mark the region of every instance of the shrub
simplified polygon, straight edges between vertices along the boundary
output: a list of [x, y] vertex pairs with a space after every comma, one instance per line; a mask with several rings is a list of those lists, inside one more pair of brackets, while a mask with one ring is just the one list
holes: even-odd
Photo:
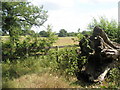
[[111, 75], [108, 76], [109, 88], [119, 88], [120, 86], [120, 72], [119, 68], [112, 68], [109, 73]]
[[120, 43], [120, 34], [119, 36], [120, 32], [119, 28], [120, 29], [119, 27], [118, 29], [118, 25], [116, 21], [112, 19], [110, 22], [106, 17], [99, 17], [99, 19], [98, 20], [94, 18], [93, 18], [92, 22], [88, 25], [88, 29], [93, 30], [94, 27], [96, 26], [100, 26], [107, 34], [110, 39], [116, 42]]
[[56, 48], [56, 50], [50, 50], [49, 54], [49, 58], [47, 59], [52, 60], [56, 61], [54, 62], [55, 64], [54, 70], [60, 72], [62, 73], [60, 74], [64, 74], [74, 76], [77, 71], [79, 71], [78, 64], [78, 62], [81, 62], [81, 66], [84, 65], [85, 61], [85, 59], [81, 58], [79, 58], [79, 54], [76, 52], [77, 48], [73, 47], [68, 47], [66, 48]]
[[32, 55], [38, 53], [46, 54], [49, 50], [49, 46], [50, 48], [57, 39], [57, 36], [51, 31], [51, 27], [49, 25], [47, 29], [48, 30], [47, 33], [48, 33], [48, 37], [44, 38], [39, 38], [35, 36], [28, 36], [21, 42], [20, 40], [16, 40], [16, 42], [14, 44], [9, 41], [5, 42], [2, 42], [2, 48], [3, 52], [2, 57], [3, 57], [3, 61], [6, 61], [7, 59], [12, 60], [22, 58], [26, 58], [30, 55]]

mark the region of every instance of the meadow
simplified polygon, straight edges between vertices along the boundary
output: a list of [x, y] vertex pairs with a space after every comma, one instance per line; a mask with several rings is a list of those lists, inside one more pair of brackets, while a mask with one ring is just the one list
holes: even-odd
[[[55, 43], [53, 43], [53, 46], [58, 46], [71, 45], [78, 44], [78, 42], [74, 40], [77, 40], [77, 37], [58, 37], [58, 41], [57, 39]], [[9, 36], [2, 36], [0, 37], [2, 42], [8, 41], [9, 40]], [[20, 41], [22, 41], [28, 36], [20, 36]], [[41, 38], [45, 38], [43, 37], [38, 37]]]
[[58, 46], [71, 45], [78, 44], [78, 42], [73, 40], [77, 40], [77, 38], [75, 37], [58, 37], [58, 41], [57, 39], [56, 43], [53, 44], [53, 46]]
[[[64, 47], [66, 48], [58, 49], [50, 49], [47, 55], [38, 56], [38, 57], [31, 56], [27, 58], [21, 58], [13, 61], [7, 60], [6, 62], [2, 62], [2, 87], [5, 88], [113, 88], [117, 87], [115, 82], [110, 79], [105, 79], [102, 83], [98, 83], [92, 84], [78, 80], [75, 74], [75, 70], [77, 70], [77, 62], [78, 56], [76, 52], [76, 47]], [[73, 42], [78, 39], [76, 37], [59, 37], [57, 41], [52, 45], [57, 46], [71, 45], [78, 44], [78, 42]], [[5, 41], [9, 40], [9, 37], [5, 36], [7, 37], [2, 37], [2, 40]], [[116, 76], [111, 76], [113, 80], [114, 79], [117, 80]], [[113, 70], [114, 74], [115, 72], [117, 76], [118, 75], [116, 70]], [[21, 37], [20, 40], [23, 40], [24, 38], [25, 37]], [[84, 59], [81, 59], [81, 62], [84, 62]], [[74, 40], [72, 39], [74, 38]]]

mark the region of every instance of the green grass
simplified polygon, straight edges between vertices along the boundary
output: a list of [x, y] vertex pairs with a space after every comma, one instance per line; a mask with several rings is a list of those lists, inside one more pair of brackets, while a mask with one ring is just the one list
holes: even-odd
[[2, 69], [3, 73], [2, 71], [3, 79], [3, 87], [8, 86], [6, 84], [10, 81], [20, 77], [24, 75], [29, 74], [27, 75], [34, 73], [42, 73], [47, 71], [45, 70], [49, 71], [49, 69], [51, 69], [46, 66], [50, 66], [48, 60], [46, 63], [46, 60], [42, 61], [44, 60], [40, 58], [36, 59], [34, 57], [30, 57], [30, 58], [22, 60], [19, 60], [11, 62], [7, 61], [8, 62], [3, 62], [2, 65]]
[[3, 78], [2, 76], [3, 80], [2, 82], [3, 84], [3, 88], [31, 88], [29, 87], [34, 88], [43, 88], [62, 87], [60, 88], [65, 87], [69, 87], [68, 81], [66, 84], [65, 78], [64, 78], [60, 76], [56, 73], [53, 73], [53, 69], [55, 68], [56, 64], [52, 59], [52, 61], [48, 60], [48, 57], [42, 57], [44, 56], [40, 57], [36, 59], [34, 57], [30, 57], [27, 59], [14, 61], [12, 62], [9, 61], [5, 62], [2, 63], [3, 71], [2, 69], [3, 73]]
[[112, 87], [113, 83], [112, 84], [108, 82], [104, 81], [100, 84], [99, 83], [90, 85], [90, 84], [80, 81], [77, 80], [75, 76], [71, 76], [63, 74], [63, 73], [58, 70], [57, 71], [55, 70], [57, 66], [56, 61], [52, 60], [50, 60], [49, 56], [41, 56], [37, 58], [31, 57], [30, 57], [26, 59], [17, 60], [12, 62], [9, 61], [5, 62], [2, 63], [2, 73], [3, 71], [2, 79], [3, 77], [2, 86], [4, 88], [105, 88]]

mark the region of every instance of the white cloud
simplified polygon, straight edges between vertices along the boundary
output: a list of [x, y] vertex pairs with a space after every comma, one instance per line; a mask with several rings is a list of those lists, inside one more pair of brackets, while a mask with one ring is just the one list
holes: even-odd
[[93, 17], [97, 18], [101, 16], [105, 16], [109, 20], [113, 19], [118, 20], [117, 18], [118, 16], [118, 10], [117, 8], [113, 8], [111, 9], [98, 11], [94, 12], [84, 13], [78, 14], [68, 11], [69, 12], [63, 11], [65, 10], [52, 12], [51, 11], [50, 16], [47, 23], [52, 24], [53, 26], [53, 30], [56, 31], [57, 31], [63, 28], [71, 32], [72, 31], [77, 31], [78, 28], [81, 28], [81, 30], [85, 30], [87, 29], [87, 25], [92, 21]]
[[92, 13], [92, 16], [96, 15], [97, 16], [106, 16], [106, 18], [111, 19], [119, 20], [118, 19], [118, 8], [112, 8], [110, 9], [98, 11], [94, 13]]
[[61, 6], [66, 7], [70, 7], [74, 5], [74, 0], [46, 0], [46, 2], [51, 2], [52, 3], [59, 4]]
[[49, 3], [54, 4], [57, 6], [57, 5], [63, 7], [72, 7], [74, 4], [74, 0], [34, 0], [32, 1], [35, 5], [39, 5], [40, 3], [43, 4]]
[[[57, 31], [57, 32], [61, 29], [65, 29], [70, 32], [75, 31], [79, 28], [82, 30], [86, 30], [87, 29], [87, 25], [92, 21], [93, 17], [98, 18], [100, 16], [106, 16], [106, 18], [110, 19], [108, 20], [112, 19], [116, 19], [117, 21], [118, 13], [117, 5], [116, 8], [111, 8], [103, 9], [92, 11], [88, 12], [90, 11], [82, 12], [80, 11], [76, 12], [74, 11], [74, 6], [73, 8], [75, 1], [81, 1], [78, 3], [82, 2], [86, 3], [90, 3], [91, 1], [91, 3], [95, 1], [96, 2], [116, 2], [119, 0], [80, 0], [82, 1], [78, 0], [41, 0], [37, 1], [39, 0], [33, 0], [36, 1], [38, 2], [33, 2], [39, 5], [40, 4], [51, 3], [55, 3], [53, 4], [60, 6], [61, 8], [57, 10], [49, 10], [48, 14], [49, 16], [48, 21], [43, 25], [47, 26], [49, 24], [53, 26], [53, 31]], [[36, 30], [43, 30], [43, 28], [39, 29]], [[46, 8], [48, 5], [46, 4]], [[82, 8], [83, 10], [85, 9], [83, 8]], [[95, 4], [94, 2], [93, 4]], [[72, 8], [73, 10], [71, 10]]]
[[[98, 20], [99, 16], [105, 16], [109, 20], [113, 19], [118, 20], [117, 17], [118, 17], [118, 13], [117, 8], [113, 8], [108, 10], [103, 10], [94, 12], [84, 13], [79, 14], [73, 13], [69, 11], [67, 12], [64, 10], [53, 11], [49, 12], [49, 16], [48, 21], [43, 25], [47, 26], [49, 24], [53, 26], [53, 31], [56, 31], [57, 32], [61, 29], [65, 29], [70, 32], [75, 31], [76, 33], [79, 27], [81, 30], [87, 30], [87, 28], [88, 24], [92, 21], [93, 17], [97, 18]], [[44, 28], [41, 28], [42, 31]], [[37, 30], [39, 30], [38, 28]]]
[[106, 3], [115, 2], [119, 2], [119, 0], [78, 0], [79, 2], [84, 3]]
[[93, 1], [102, 2], [119, 2], [119, 0], [95, 0]]

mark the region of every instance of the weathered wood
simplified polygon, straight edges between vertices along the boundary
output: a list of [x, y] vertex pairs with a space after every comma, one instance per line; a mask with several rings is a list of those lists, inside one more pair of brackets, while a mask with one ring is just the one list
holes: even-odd
[[[91, 43], [89, 44], [93, 51], [93, 52], [91, 55], [88, 51], [89, 56], [88, 54], [87, 58], [88, 56], [88, 61], [84, 68], [85, 68], [84, 71], [81, 72], [84, 72], [84, 75], [87, 75], [89, 81], [97, 82], [98, 81], [103, 81], [105, 76], [106, 76], [107, 72], [114, 66], [115, 66], [115, 63], [118, 62], [119, 64], [120, 60], [120, 44], [110, 41], [110, 40], [107, 35], [102, 29], [97, 26], [96, 26], [93, 31], [93, 35], [89, 38], [87, 39], [91, 41]], [[80, 52], [84, 52], [85, 48], [83, 51]], [[79, 46], [82, 48], [84, 47]]]

